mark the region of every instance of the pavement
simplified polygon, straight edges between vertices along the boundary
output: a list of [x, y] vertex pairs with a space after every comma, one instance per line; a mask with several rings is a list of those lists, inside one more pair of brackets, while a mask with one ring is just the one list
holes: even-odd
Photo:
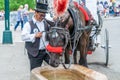
[[[28, 55], [27, 57], [26, 51], [24, 46], [24, 42], [21, 39], [21, 32], [20, 25], [15, 32], [14, 30], [14, 26], [10, 26], [10, 30], [12, 31], [13, 44], [2, 44], [3, 32], [5, 30], [4, 25], [4, 21], [0, 21], [0, 55], [1, 53], [0, 58], [0, 80], [30, 80], [29, 77], [30, 77], [29, 64]], [[113, 66], [110, 65], [115, 64], [115, 62], [110, 62], [108, 67], [105, 67], [103, 64], [105, 60], [104, 61], [105, 57], [103, 53], [102, 55], [99, 53], [103, 51], [103, 49], [99, 48], [94, 52], [94, 54], [88, 56], [88, 58], [89, 68], [90, 68], [97, 71], [102, 73], [106, 75], [107, 76], [109, 80], [120, 80], [120, 76], [119, 76], [120, 74], [119, 65]], [[116, 18], [107, 18], [105, 19], [104, 20], [114, 19], [118, 19]]]
[[0, 58], [0, 80], [30, 80], [29, 78], [30, 74], [29, 67], [29, 62], [28, 57], [26, 53], [25, 46], [24, 48], [24, 43], [21, 39], [21, 35], [20, 32], [21, 34], [20, 25], [17, 30], [18, 31], [13, 31], [13, 26], [10, 26], [10, 31], [12, 31], [13, 44], [2, 44], [3, 32], [5, 30], [4, 27], [4, 21], [0, 21], [0, 55], [1, 53]]

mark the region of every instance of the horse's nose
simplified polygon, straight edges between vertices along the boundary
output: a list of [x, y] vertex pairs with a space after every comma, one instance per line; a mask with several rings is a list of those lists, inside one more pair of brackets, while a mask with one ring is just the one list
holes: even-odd
[[57, 67], [59, 66], [59, 62], [56, 62], [54, 63], [56, 68]]
[[54, 60], [53, 64], [54, 62], [53, 67], [58, 67], [59, 66], [59, 62], [55, 61]]
[[53, 67], [58, 67], [59, 66], [59, 62], [53, 61], [51, 62], [50, 60], [50, 65]]

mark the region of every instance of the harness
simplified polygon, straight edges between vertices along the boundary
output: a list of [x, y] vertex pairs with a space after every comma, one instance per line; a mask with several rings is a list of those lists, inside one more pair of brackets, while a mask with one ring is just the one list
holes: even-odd
[[[71, 42], [73, 43], [72, 50], [73, 55], [74, 53], [74, 52], [78, 44], [79, 40], [79, 39], [83, 33], [84, 30], [87, 30], [92, 28], [89, 26], [84, 26], [82, 25], [82, 21], [79, 15], [79, 11], [71, 6], [68, 8], [68, 13], [69, 11], [71, 18], [72, 16], [74, 28], [72, 35], [71, 33]], [[76, 6], [76, 5], [75, 4], [75, 6]], [[77, 8], [78, 8], [78, 7], [77, 6]]]
[[74, 56], [74, 52], [78, 44], [79, 40], [80, 36], [81, 37], [83, 30], [82, 32], [83, 26], [82, 25], [82, 21], [80, 20], [79, 11], [71, 7], [68, 8], [68, 13], [69, 11], [71, 18], [72, 16], [73, 21], [73, 25], [74, 29], [72, 34], [71, 35], [70, 45], [71, 44], [73, 43], [73, 45], [71, 49], [72, 49], [72, 53]]
[[[82, 22], [80, 16], [79, 15], [79, 11], [74, 8], [70, 6], [68, 9], [68, 13], [69, 11], [71, 18], [72, 16], [73, 22], [73, 28], [74, 26], [73, 32], [70, 36], [69, 45], [70, 43], [70, 62], [68, 67], [66, 67], [64, 63], [62, 63], [65, 69], [68, 69], [72, 63], [73, 59], [73, 56], [75, 52], [75, 50], [78, 44], [80, 38], [84, 30], [92, 28], [89, 26], [82, 26]], [[72, 44], [73, 42], [73, 46]]]

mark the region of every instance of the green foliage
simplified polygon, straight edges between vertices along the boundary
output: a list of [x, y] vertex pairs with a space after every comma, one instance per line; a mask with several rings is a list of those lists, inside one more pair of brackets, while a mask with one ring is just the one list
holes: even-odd
[[[20, 5], [28, 4], [30, 6], [28, 7], [34, 9], [35, 5], [35, 0], [9, 0], [10, 11], [14, 11], [18, 9]], [[0, 0], [0, 10], [4, 9], [4, 0]]]
[[3, 10], [4, 8], [4, 0], [0, 0], [0, 10]]

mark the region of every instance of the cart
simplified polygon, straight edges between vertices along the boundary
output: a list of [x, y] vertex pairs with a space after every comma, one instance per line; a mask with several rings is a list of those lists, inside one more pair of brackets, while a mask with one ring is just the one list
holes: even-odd
[[98, 25], [93, 28], [91, 33], [92, 33], [89, 39], [90, 40], [89, 43], [88, 51], [89, 53], [87, 54], [92, 54], [92, 52], [94, 52], [99, 45], [101, 45], [101, 49], [102, 48], [103, 48], [105, 53], [105, 59], [106, 57], [105, 61], [106, 59], [105, 64], [105, 66], [108, 66], [109, 58], [109, 47], [110, 49], [109, 44], [109, 33], [106, 27], [103, 32], [103, 36], [102, 37], [105, 37], [101, 39], [105, 39], [103, 40], [103, 44], [99, 44], [101, 43], [100, 42], [98, 38], [102, 36], [100, 35], [102, 34], [100, 34], [102, 29], [103, 23], [102, 19], [99, 13], [98, 12], [98, 17], [99, 21]]

